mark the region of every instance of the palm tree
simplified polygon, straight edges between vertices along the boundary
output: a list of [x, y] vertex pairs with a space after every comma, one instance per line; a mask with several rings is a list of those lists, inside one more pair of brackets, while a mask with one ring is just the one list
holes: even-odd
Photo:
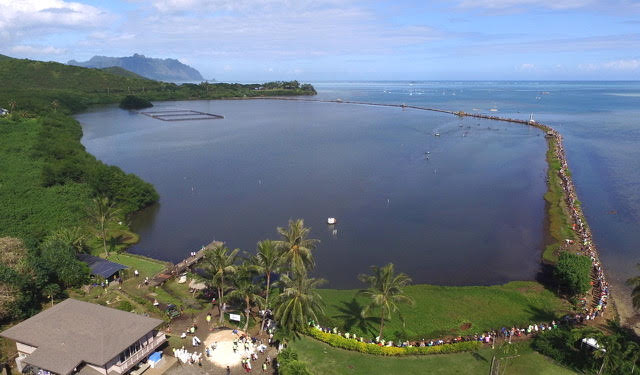
[[309, 321], [312, 320], [317, 321], [320, 316], [324, 315], [323, 301], [316, 288], [326, 280], [320, 279], [309, 278], [304, 274], [296, 273], [293, 279], [286, 275], [282, 275], [282, 291], [278, 297], [277, 306], [275, 310], [275, 318], [285, 331], [294, 332], [301, 332], [306, 328]]
[[308, 269], [312, 269], [315, 265], [312, 252], [320, 240], [307, 238], [310, 232], [310, 228], [305, 228], [303, 219], [289, 220], [287, 228], [278, 227], [277, 230], [281, 236], [282, 240], [275, 242], [282, 253], [285, 262], [288, 263], [290, 270], [295, 273], [306, 273]]
[[99, 228], [103, 242], [103, 246], [105, 253], [105, 255], [108, 259], [109, 253], [107, 247], [107, 236], [108, 226], [117, 219], [120, 213], [119, 209], [116, 208], [115, 203], [107, 197], [97, 197], [93, 199], [93, 204], [90, 209], [89, 215]]
[[258, 294], [260, 290], [258, 286], [253, 283], [252, 276], [254, 275], [248, 265], [241, 265], [238, 269], [232, 279], [234, 288], [228, 295], [228, 297], [240, 299], [245, 303], [245, 322], [244, 331], [247, 331], [248, 327], [252, 302], [255, 302], [259, 306], [264, 305], [264, 299]]
[[[269, 298], [271, 283], [271, 274], [278, 271], [282, 263], [282, 256], [274, 241], [269, 240], [259, 241], [257, 247], [257, 253], [251, 259], [251, 265], [254, 270], [264, 275], [266, 280], [265, 299], [265, 308], [269, 309]], [[261, 325], [261, 333], [264, 328], [266, 314], [264, 314]]]
[[75, 249], [76, 253], [82, 253], [86, 252], [87, 248], [87, 237], [84, 231], [81, 227], [76, 226], [74, 227], [64, 227], [54, 232], [45, 239], [45, 241], [59, 241], [72, 248]]
[[640, 345], [632, 341], [628, 341], [626, 344], [625, 351], [624, 356], [625, 354], [625, 358], [627, 358], [631, 361], [632, 365], [631, 374], [633, 375], [635, 371], [636, 364], [640, 358]]
[[358, 294], [367, 297], [370, 301], [368, 305], [361, 311], [364, 318], [372, 309], [380, 308], [380, 323], [379, 338], [383, 336], [384, 322], [385, 318], [391, 320], [391, 313], [399, 311], [398, 304], [403, 303], [413, 305], [415, 301], [404, 293], [403, 288], [412, 281], [406, 274], [402, 273], [396, 275], [394, 271], [394, 265], [390, 263], [383, 267], [372, 266], [372, 275], [364, 274], [359, 275], [359, 279], [370, 286], [366, 289], [359, 290]]
[[[634, 308], [640, 310], [640, 276], [636, 276], [636, 277], [631, 278], [626, 281], [627, 285], [628, 285], [634, 288], [633, 289], [631, 293], [632, 299], [632, 304]], [[640, 263], [638, 263], [637, 267], [640, 271]]]
[[203, 261], [207, 280], [217, 289], [218, 293], [219, 322], [222, 323], [224, 317], [224, 313], [222, 309], [222, 305], [224, 300], [224, 291], [226, 287], [225, 278], [235, 273], [237, 268], [235, 264], [236, 259], [239, 249], [235, 249], [230, 252], [228, 248], [224, 246], [218, 246], [212, 249], [208, 249], [205, 254]]
[[597, 341], [604, 347], [593, 351], [594, 358], [598, 359], [602, 359], [602, 364], [598, 372], [598, 375], [601, 375], [606, 367], [617, 367], [614, 362], [617, 362], [618, 358], [621, 353], [621, 346], [617, 339], [616, 334], [612, 335], [606, 336], [601, 335]]

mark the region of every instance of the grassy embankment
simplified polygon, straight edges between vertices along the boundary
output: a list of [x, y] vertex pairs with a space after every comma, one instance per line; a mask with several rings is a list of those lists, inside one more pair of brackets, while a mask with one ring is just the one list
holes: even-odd
[[547, 203], [547, 211], [549, 231], [549, 242], [544, 249], [542, 257], [545, 263], [553, 263], [557, 262], [559, 253], [562, 243], [566, 239], [575, 239], [575, 235], [570, 226], [569, 213], [561, 180], [558, 173], [562, 167], [560, 162], [555, 155], [554, 151], [557, 146], [555, 138], [547, 138], [548, 148], [546, 155], [548, 166], [547, 179], [548, 177], [548, 190], [544, 197]]
[[[532, 350], [527, 343], [511, 344], [508, 353], [497, 347], [494, 351], [490, 348], [481, 349], [477, 352], [440, 355], [421, 356], [397, 358], [393, 357], [374, 356], [333, 348], [320, 342], [306, 337], [300, 340], [290, 343], [290, 348], [297, 352], [300, 360], [304, 361], [313, 373], [330, 375], [335, 374], [442, 374], [488, 374], [494, 353], [499, 360], [500, 369], [505, 371], [499, 373], [527, 375], [567, 375], [575, 373]], [[510, 359], [499, 359], [514, 356]]]
[[[436, 338], [461, 334], [463, 335], [477, 333], [512, 325], [551, 320], [569, 311], [570, 306], [537, 282], [519, 281], [497, 286], [480, 286], [454, 287], [427, 285], [415, 285], [405, 288], [406, 293], [416, 301], [415, 306], [401, 305], [401, 313], [405, 320], [405, 327], [396, 314], [393, 320], [385, 324], [385, 339], [408, 339]], [[378, 335], [379, 318], [362, 319], [359, 314], [367, 300], [356, 296], [356, 290], [321, 289], [320, 293], [326, 303], [327, 317], [322, 323], [330, 327], [336, 326], [343, 332], [355, 333], [366, 338], [372, 338]]]

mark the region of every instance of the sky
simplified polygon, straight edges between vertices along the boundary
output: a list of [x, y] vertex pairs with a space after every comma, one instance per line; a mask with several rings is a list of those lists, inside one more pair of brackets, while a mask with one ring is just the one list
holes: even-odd
[[206, 79], [240, 82], [295, 79], [306, 81], [363, 80], [640, 80], [640, 0], [301, 0], [0, 0], [0, 54], [14, 57], [63, 62], [73, 59], [83, 62], [95, 55], [112, 56], [128, 56], [137, 53], [150, 57], [175, 58], [199, 70]]

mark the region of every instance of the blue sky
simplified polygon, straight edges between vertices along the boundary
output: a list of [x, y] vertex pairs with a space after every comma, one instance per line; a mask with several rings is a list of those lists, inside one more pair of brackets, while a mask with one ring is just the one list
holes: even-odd
[[611, 79], [640, 80], [640, 0], [435, 0], [431, 1], [329, 0], [0, 0], [0, 53], [11, 56], [65, 62], [71, 59], [85, 61], [94, 55], [125, 56], [140, 53], [148, 56], [177, 58], [199, 70], [205, 78], [227, 81], [261, 81], [277, 79], [322, 80], [466, 80]]

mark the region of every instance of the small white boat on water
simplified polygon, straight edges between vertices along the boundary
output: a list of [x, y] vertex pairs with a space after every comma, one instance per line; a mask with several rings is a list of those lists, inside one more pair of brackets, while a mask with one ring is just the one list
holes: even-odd
[[336, 224], [337, 220], [337, 219], [333, 217], [329, 217], [327, 220], [327, 224], [330, 225]]
[[440, 133], [439, 132], [435, 132], [434, 135], [434, 136], [439, 137], [440, 135]]
[[499, 110], [496, 108], [491, 108], [490, 111], [492, 112], [496, 112]]

